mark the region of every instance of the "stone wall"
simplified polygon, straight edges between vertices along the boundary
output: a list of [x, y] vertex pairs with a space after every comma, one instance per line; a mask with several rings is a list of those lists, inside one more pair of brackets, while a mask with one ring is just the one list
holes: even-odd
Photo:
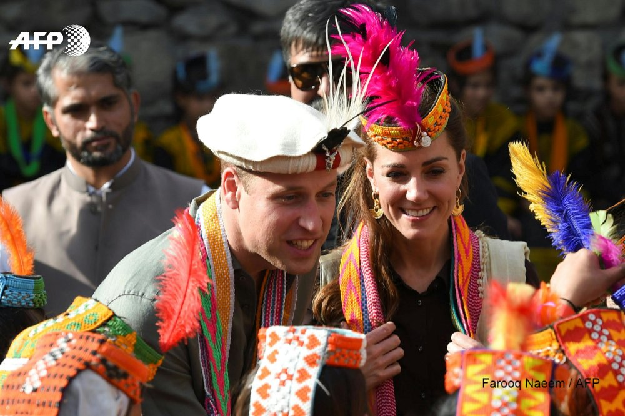
[[[263, 89], [267, 62], [272, 51], [279, 46], [279, 30], [284, 13], [297, 0], [7, 0], [0, 2], [0, 42], [6, 45], [22, 31], [58, 31], [68, 24], [78, 24], [87, 28], [93, 39], [107, 40], [116, 24], [122, 24], [125, 32], [124, 51], [131, 56], [136, 85], [142, 96], [141, 116], [158, 133], [170, 123], [173, 110], [171, 98], [171, 73], [175, 61], [193, 52], [209, 47], [217, 47], [222, 57], [227, 90], [240, 92], [259, 91]], [[562, 51], [575, 59], [573, 82], [576, 91], [570, 96], [569, 111], [574, 115], [580, 114], [589, 104], [600, 98], [603, 46], [625, 35], [624, 0], [449, 0], [386, 0], [398, 7], [398, 28], [407, 30], [407, 39], [415, 39], [424, 64], [446, 69], [444, 54], [448, 47], [457, 41], [470, 37], [474, 26], [484, 25], [486, 38], [494, 45], [499, 57], [499, 99], [517, 110], [523, 110], [523, 91], [520, 81], [524, 62], [532, 51], [555, 30], [563, 31]]]

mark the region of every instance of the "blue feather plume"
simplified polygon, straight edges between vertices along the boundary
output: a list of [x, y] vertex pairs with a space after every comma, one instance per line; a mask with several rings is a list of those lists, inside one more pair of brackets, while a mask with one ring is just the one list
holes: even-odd
[[549, 187], [543, 191], [544, 204], [548, 219], [547, 229], [554, 246], [566, 253], [575, 252], [582, 248], [591, 249], [594, 232], [590, 217], [590, 208], [588, 204], [583, 198], [580, 192], [580, 186], [574, 182], [569, 182], [567, 177], [561, 172], [557, 171], [548, 176]]

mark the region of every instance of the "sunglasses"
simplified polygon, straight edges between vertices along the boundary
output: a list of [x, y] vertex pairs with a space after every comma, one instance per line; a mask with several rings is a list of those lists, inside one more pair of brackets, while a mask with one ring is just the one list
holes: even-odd
[[[320, 86], [322, 77], [326, 74], [329, 74], [329, 63], [326, 61], [321, 62], [294, 64], [289, 67], [289, 74], [291, 79], [297, 88], [302, 91], [308, 91], [317, 90]], [[344, 59], [332, 60], [333, 81], [335, 84], [342, 82], [341, 77], [345, 64]], [[345, 76], [347, 85], [351, 86], [352, 81], [351, 76], [351, 71], [348, 69]]]

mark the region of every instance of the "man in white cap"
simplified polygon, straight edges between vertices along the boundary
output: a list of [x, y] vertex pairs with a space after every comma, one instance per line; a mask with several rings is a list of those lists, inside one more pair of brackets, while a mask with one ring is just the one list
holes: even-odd
[[297, 289], [297, 276], [310, 271], [316, 265], [333, 216], [338, 171], [350, 165], [353, 153], [363, 142], [346, 127], [331, 126], [331, 120], [349, 120], [355, 111], [339, 114], [329, 108], [324, 115], [308, 106], [283, 96], [229, 95], [220, 97], [211, 113], [200, 118], [197, 125], [199, 139], [222, 161], [221, 187], [194, 200], [188, 210], [177, 216], [174, 229], [148, 242], [121, 261], [92, 295], [125, 320], [149, 344], [166, 354], [151, 387], [145, 390], [143, 413], [153, 415], [183, 415], [228, 414], [232, 400], [230, 390], [254, 364], [258, 328], [277, 324], [299, 324], [297, 317], [307, 308], [310, 295], [304, 296]]

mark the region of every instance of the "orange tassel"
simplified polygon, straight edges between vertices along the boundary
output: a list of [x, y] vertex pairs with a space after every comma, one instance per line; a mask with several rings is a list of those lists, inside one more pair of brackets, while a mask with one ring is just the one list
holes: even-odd
[[187, 211], [178, 211], [174, 220], [175, 227], [169, 238], [170, 245], [165, 252], [165, 273], [158, 278], [160, 285], [160, 292], [156, 304], [156, 312], [159, 319], [159, 344], [164, 354], [180, 342], [196, 335], [200, 329], [200, 315], [202, 306], [201, 302], [200, 291], [207, 292], [210, 281], [206, 268], [202, 261], [200, 246], [201, 242], [199, 232], [194, 220]]
[[22, 227], [22, 222], [21, 218], [15, 209], [7, 202], [0, 197], [0, 242], [6, 249], [9, 254], [9, 266], [12, 273], [23, 276], [32, 275], [34, 272], [34, 253], [28, 247], [26, 237]]
[[532, 298], [535, 290], [531, 286], [524, 284], [509, 283], [505, 288], [495, 281], [491, 282], [488, 294], [490, 301], [491, 308], [490, 337], [490, 348], [498, 350], [522, 350], [523, 344], [528, 335], [532, 332], [533, 328], [532, 321]]

